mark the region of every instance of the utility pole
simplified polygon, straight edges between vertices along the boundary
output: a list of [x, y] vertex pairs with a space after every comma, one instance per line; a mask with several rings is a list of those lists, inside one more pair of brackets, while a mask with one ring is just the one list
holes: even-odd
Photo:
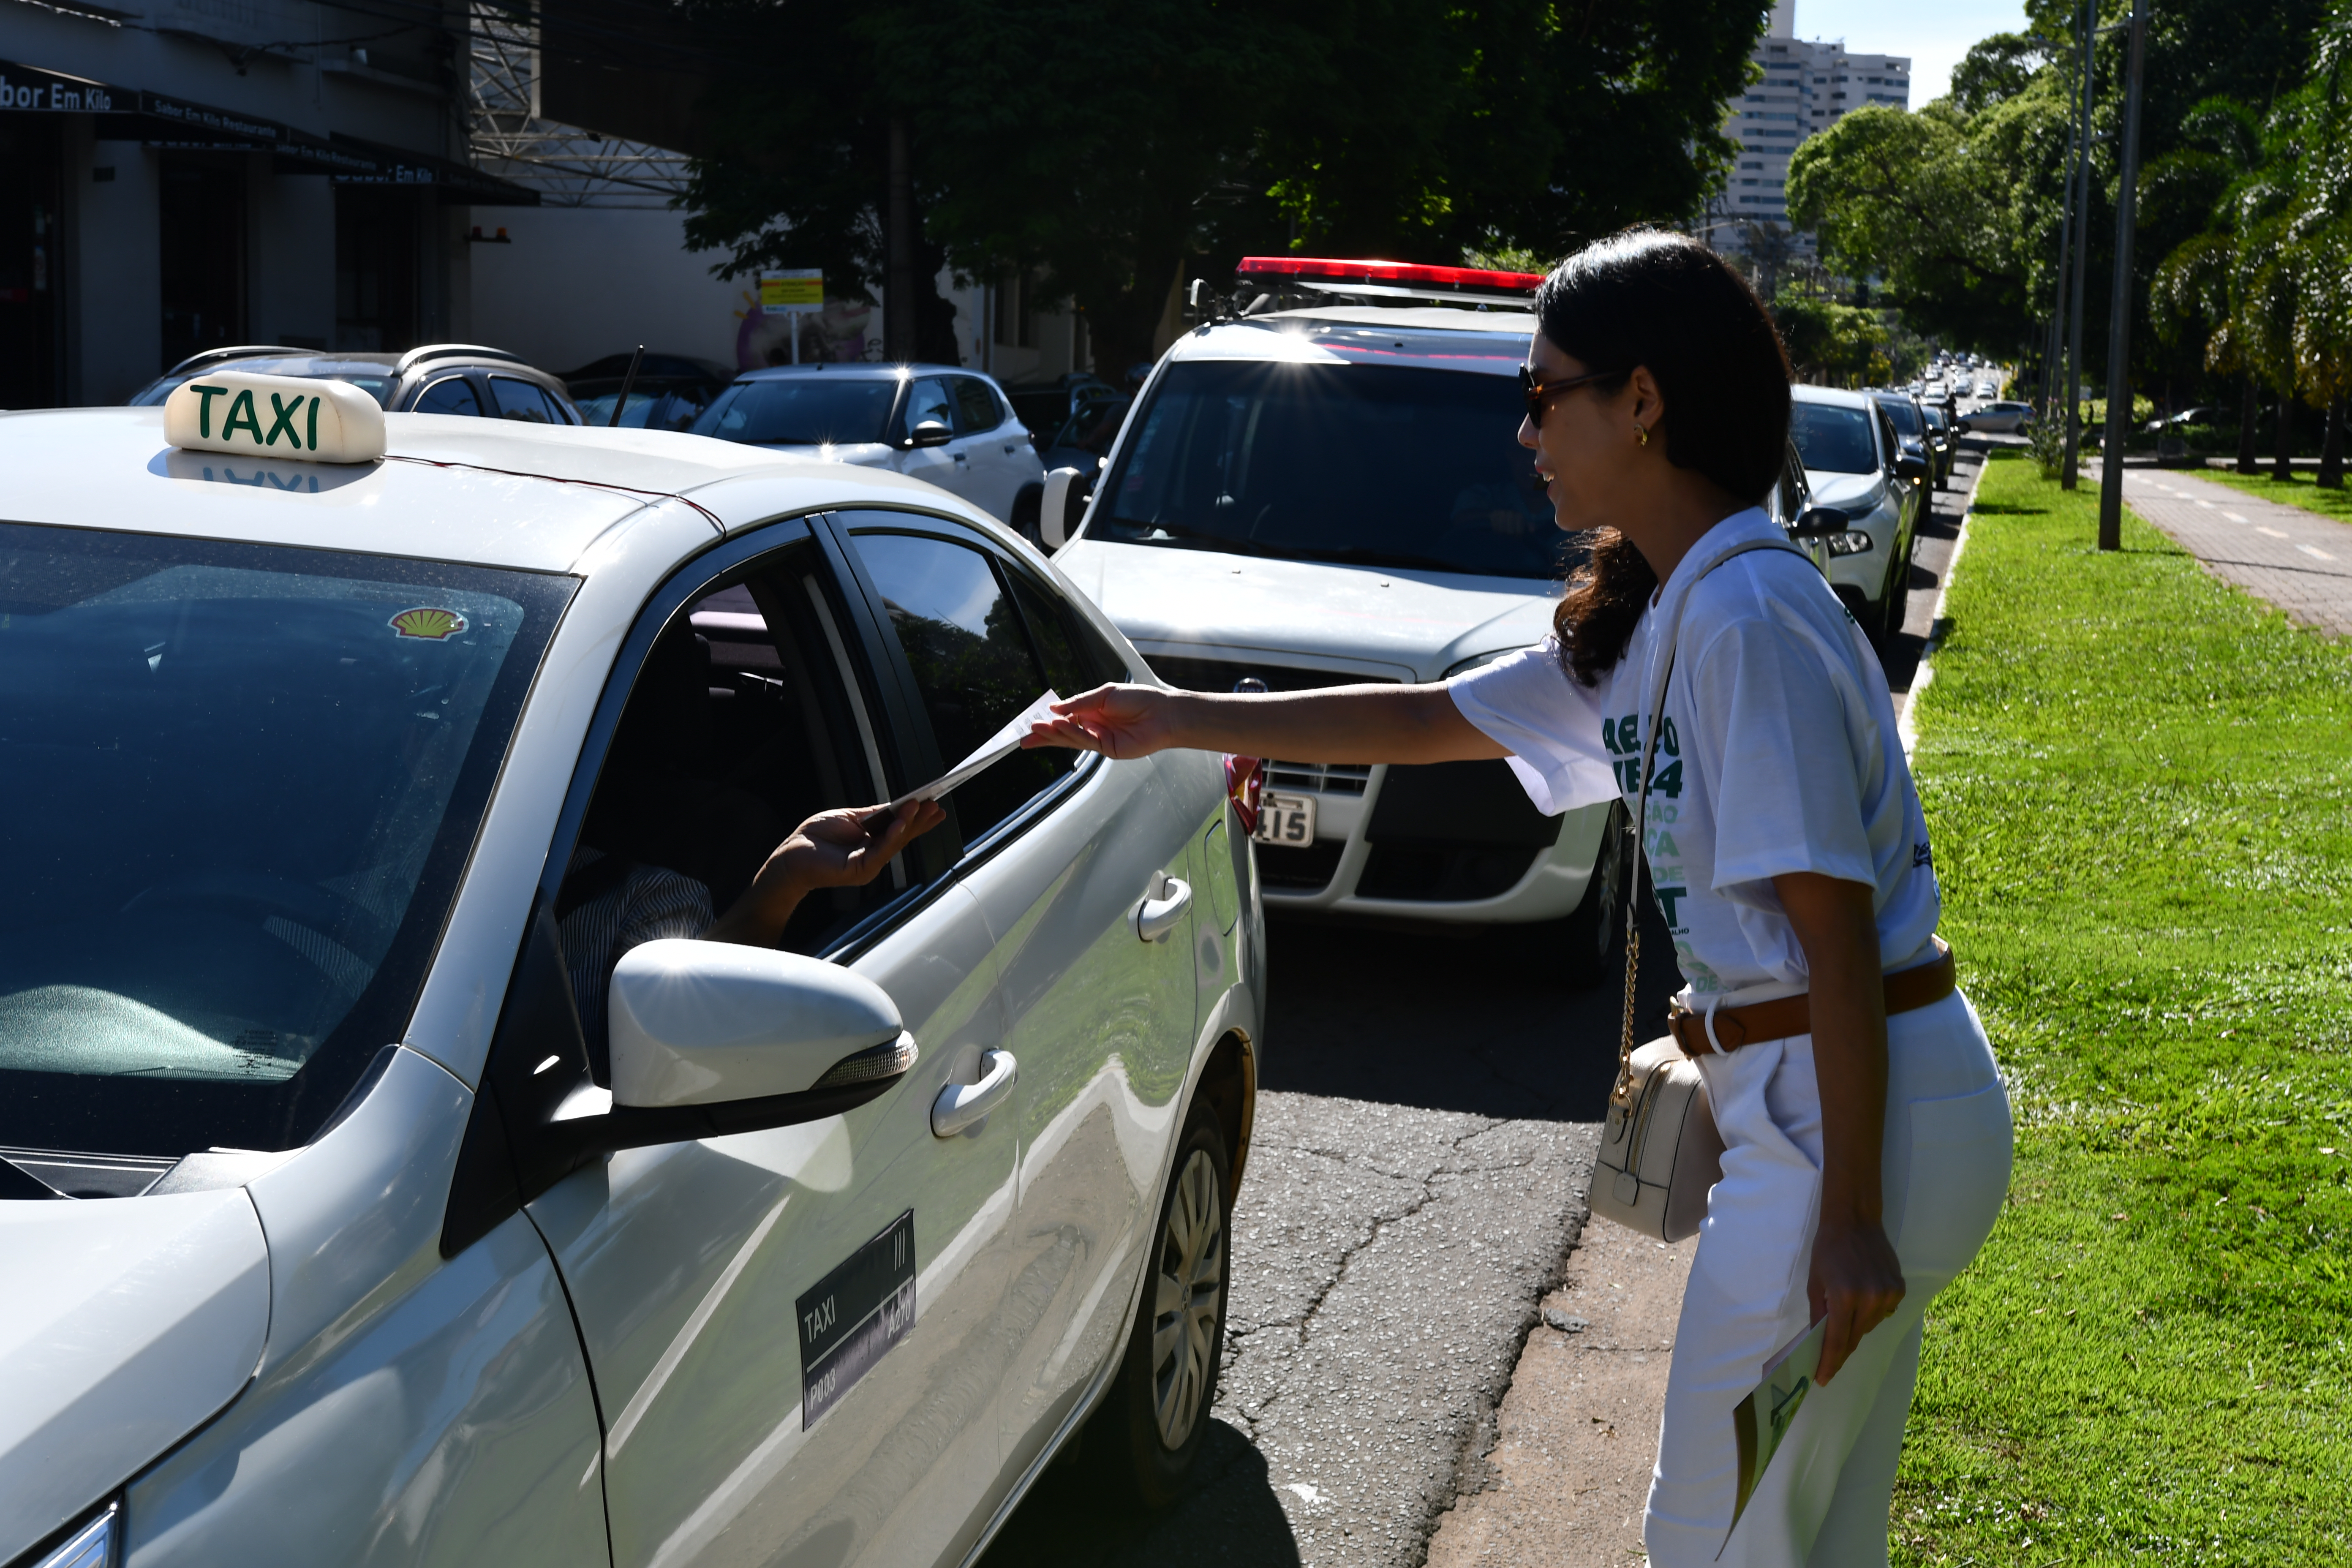
[[2129, 366], [2129, 340], [2134, 290], [2132, 268], [2147, 0], [2134, 0], [2129, 36], [2127, 88], [2117, 206], [2116, 258], [2108, 345], [2106, 419], [2103, 450], [2098, 543], [2100, 551], [2119, 550], [2125, 451], [2132, 419]]
[[[2073, 244], [2074, 200], [2074, 168], [2082, 132], [2079, 115], [2070, 119], [2070, 139], [2066, 159], [2067, 178], [2065, 197], [2062, 204], [2062, 233], [2053, 288], [2053, 311], [2047, 334], [2042, 377], [2042, 417], [2056, 418], [2059, 407], [2060, 374], [2066, 314], [2065, 300], [2069, 261]], [[2090, 0], [2084, 0], [2078, 8], [2077, 38], [2081, 34], [2081, 15], [2089, 8]]]
[[2061, 480], [2062, 488], [2071, 491], [2078, 487], [2079, 468], [2081, 370], [2087, 263], [2090, 182], [2091, 120], [2095, 96], [2095, 48], [2097, 34], [2095, 4], [2086, 5], [2083, 28], [2080, 124], [2074, 201], [2079, 204], [2078, 238], [2073, 258], [2072, 296], [2064, 418], [2064, 452]]

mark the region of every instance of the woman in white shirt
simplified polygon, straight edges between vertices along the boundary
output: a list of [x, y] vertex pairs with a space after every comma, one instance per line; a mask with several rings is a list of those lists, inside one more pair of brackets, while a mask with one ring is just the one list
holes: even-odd
[[[1591, 561], [1568, 586], [1550, 642], [1441, 684], [1225, 697], [1113, 685], [1066, 701], [1028, 740], [1133, 757], [1170, 746], [1355, 764], [1506, 758], [1539, 809], [1553, 813], [1618, 795], [1633, 809], [1661, 658], [1673, 655], [1648, 801], [1645, 855], [1685, 978], [1675, 1032], [1699, 1065], [1727, 1149], [1684, 1299], [1643, 1536], [1653, 1564], [1885, 1564], [1889, 1502], [1928, 1300], [1981, 1247], [2007, 1189], [2009, 1109], [1985, 1037], [1934, 935], [1940, 903], [1927, 839], [1883, 674], [1860, 631], [1808, 560], [1786, 548], [1725, 551], [1782, 535], [1753, 499], [1775, 482], [1788, 437], [1788, 363], [1771, 322], [1745, 280], [1685, 236], [1637, 230], [1589, 247], [1554, 270], [1538, 293], [1522, 428], [1563, 531], [1594, 531]], [[1732, 1534], [1737, 1454], [1731, 1415], [1773, 1352], [1825, 1316], [1819, 1379]]]

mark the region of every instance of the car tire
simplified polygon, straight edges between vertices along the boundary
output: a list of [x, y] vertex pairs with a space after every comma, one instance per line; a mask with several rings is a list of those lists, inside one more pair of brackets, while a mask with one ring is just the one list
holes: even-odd
[[1103, 1481], [1149, 1510], [1164, 1508], [1183, 1496], [1208, 1431], [1221, 1369], [1229, 1274], [1231, 1184], [1229, 1155], [1214, 1111], [1204, 1102], [1195, 1102], [1178, 1146], [1160, 1209], [1135, 1323], [1107, 1396], [1087, 1424], [1087, 1455]]
[[1621, 966], [1612, 962], [1616, 956], [1624, 915], [1627, 821], [1622, 801], [1614, 805], [1604, 829], [1588, 889], [1576, 910], [1559, 922], [1557, 947], [1566, 984], [1572, 990], [1588, 990], [1621, 973]]

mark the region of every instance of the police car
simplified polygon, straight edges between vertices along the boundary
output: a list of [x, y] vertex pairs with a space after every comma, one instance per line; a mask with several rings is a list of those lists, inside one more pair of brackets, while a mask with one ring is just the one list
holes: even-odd
[[1041, 692], [1149, 675], [1129, 644], [1036, 552], [969, 504], [909, 479], [667, 432], [584, 430], [390, 413], [354, 387], [227, 371], [189, 379], [163, 407], [2, 416], [0, 828], [10, 889], [0, 955], [0, 1560], [15, 1564], [959, 1563], [974, 1558], [1034, 1475], [1092, 1415], [1084, 1459], [1149, 1501], [1172, 1496], [1201, 1444], [1218, 1373], [1229, 1205], [1248, 1150], [1265, 980], [1258, 893], [1216, 758], [1184, 752], [1128, 763], [1019, 752], [946, 797], [947, 819], [866, 886], [811, 895], [769, 947], [648, 933], [737, 900], [773, 844], [812, 811], [892, 800], [937, 777]]
[[[1075, 528], [1066, 526], [1086, 476], [1060, 469], [1048, 480], [1042, 510], [1057, 564], [1125, 630], [1160, 674], [1176, 687], [1224, 691], [1251, 679], [1282, 691], [1365, 681], [1433, 682], [1545, 639], [1563, 574], [1580, 560], [1580, 542], [1561, 533], [1516, 432], [1525, 410], [1516, 377], [1536, 324], [1528, 302], [1538, 276], [1477, 269], [1287, 258], [1245, 259], [1233, 310], [1213, 310], [1155, 366]], [[1269, 909], [1307, 916], [1412, 922], [1572, 922], [1556, 949], [1581, 978], [1600, 978], [1614, 935], [1621, 864], [1612, 802], [1547, 818], [1536, 812], [1503, 762], [1328, 766], [1267, 759], [1257, 861]]]

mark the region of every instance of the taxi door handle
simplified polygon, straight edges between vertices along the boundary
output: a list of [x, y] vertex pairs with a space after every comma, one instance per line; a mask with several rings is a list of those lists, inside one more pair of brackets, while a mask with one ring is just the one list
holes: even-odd
[[1171, 934], [1181, 922], [1192, 900], [1192, 890], [1190, 885], [1180, 879], [1166, 877], [1160, 897], [1146, 896], [1136, 908], [1134, 922], [1138, 936], [1145, 942], [1159, 942]]
[[974, 1084], [950, 1084], [938, 1095], [931, 1110], [931, 1128], [936, 1137], [944, 1139], [956, 1136], [982, 1121], [1011, 1091], [1017, 1079], [1017, 1061], [1010, 1052], [991, 1049], [982, 1054], [983, 1077]]

